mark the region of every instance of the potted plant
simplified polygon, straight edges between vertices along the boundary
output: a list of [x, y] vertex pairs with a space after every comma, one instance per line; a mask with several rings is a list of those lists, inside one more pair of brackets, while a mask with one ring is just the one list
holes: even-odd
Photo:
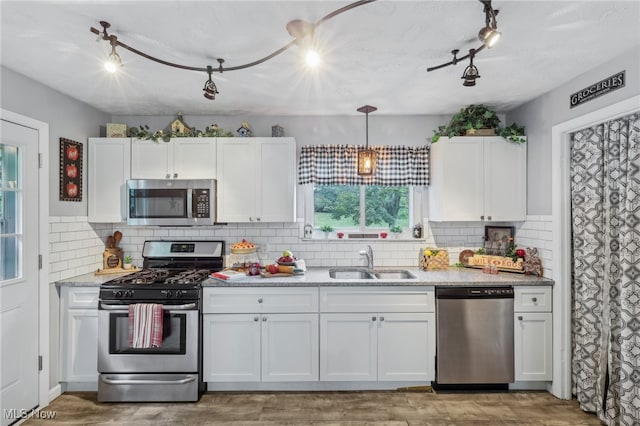
[[393, 233], [395, 238], [399, 238], [397, 237], [402, 233], [402, 229], [400, 226], [396, 225], [395, 225], [390, 228], [390, 232], [392, 232]]
[[321, 231], [325, 233], [325, 238], [328, 238], [329, 234], [329, 233], [333, 232], [334, 228], [332, 226], [328, 225], [324, 225], [320, 228], [321, 230]]
[[124, 260], [124, 264], [123, 265], [124, 269], [131, 269], [132, 267], [132, 260], [131, 256], [125, 256]]
[[500, 128], [500, 120], [496, 113], [483, 104], [474, 105], [472, 104], [462, 109], [452, 117], [448, 125], [442, 125], [438, 127], [431, 139], [431, 143], [436, 143], [442, 135], [450, 137], [470, 135], [484, 136], [499, 135], [511, 142], [520, 143], [525, 143], [524, 132], [525, 128], [514, 123], [508, 127]]

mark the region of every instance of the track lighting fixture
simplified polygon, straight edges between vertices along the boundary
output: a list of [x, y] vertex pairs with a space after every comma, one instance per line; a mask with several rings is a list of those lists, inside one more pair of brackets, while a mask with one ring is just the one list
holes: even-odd
[[480, 0], [484, 4], [485, 22], [485, 26], [479, 32], [478, 36], [481, 42], [488, 48], [493, 47], [501, 37], [501, 33], [497, 31], [497, 24], [496, 17], [498, 13], [498, 10], [494, 10], [491, 6], [491, 0]]
[[[207, 66], [207, 72], [209, 77], [205, 84], [203, 89], [204, 93], [204, 97], [210, 100], [215, 100], [215, 95], [219, 93], [216, 86], [211, 77], [213, 70], [212, 66]], [[219, 62], [224, 60], [218, 59]]]
[[495, 45], [501, 36], [501, 33], [497, 31], [497, 24], [496, 17], [500, 11], [492, 9], [491, 0], [479, 0], [484, 6], [483, 11], [485, 15], [485, 25], [480, 31], [478, 35], [483, 44], [474, 49], [470, 49], [468, 54], [458, 58], [459, 49], [455, 49], [451, 51], [453, 58], [451, 61], [433, 67], [427, 68], [427, 72], [434, 71], [451, 65], [455, 65], [459, 62], [470, 58], [470, 63], [463, 72], [462, 79], [464, 79], [463, 86], [470, 87], [475, 86], [477, 78], [480, 78], [477, 67], [473, 66], [473, 58], [486, 47], [490, 48]]
[[108, 57], [104, 65], [106, 70], [111, 73], [115, 73], [119, 68], [123, 67], [122, 61], [119, 55], [116, 51], [117, 41], [117, 37], [113, 35], [109, 36], [111, 47], [111, 52]]
[[[326, 15], [314, 23], [301, 20], [295, 20], [291, 21], [286, 25], [287, 29], [294, 39], [282, 47], [267, 55], [252, 62], [240, 65], [227, 67], [223, 67], [224, 59], [218, 58], [219, 67], [215, 70], [210, 66], [202, 67], [189, 66], [170, 62], [147, 54], [128, 45], [119, 40], [116, 36], [108, 33], [108, 29], [112, 25], [105, 21], [100, 21], [101, 30], [91, 27], [90, 31], [98, 36], [98, 40], [102, 39], [111, 43], [112, 51], [109, 57], [112, 61], [108, 69], [113, 72], [123, 65], [120, 57], [115, 50], [117, 45], [135, 54], [155, 62], [168, 66], [191, 71], [207, 72], [210, 78], [205, 82], [204, 95], [207, 99], [215, 100], [215, 95], [219, 93], [211, 77], [212, 72], [217, 72], [232, 71], [244, 69], [258, 65], [275, 57], [282, 53], [294, 45], [298, 44], [300, 40], [306, 37], [312, 38], [315, 29], [324, 22], [338, 15], [354, 8], [374, 2], [376, 0], [359, 0], [335, 10]], [[319, 56], [316, 54], [307, 55], [307, 60], [313, 63], [319, 62]]]
[[476, 83], [475, 80], [480, 77], [478, 70], [473, 64], [473, 59], [475, 55], [475, 49], [470, 49], [469, 54], [470, 61], [470, 65], [466, 67], [461, 78], [464, 79], [463, 86], [475, 86]]
[[377, 108], [369, 105], [365, 105], [357, 109], [358, 112], [365, 113], [366, 117], [366, 138], [365, 149], [360, 149], [358, 152], [358, 165], [357, 174], [361, 176], [372, 176], [375, 172], [377, 157], [377, 152], [372, 149], [369, 149], [368, 144], [368, 114], [377, 110]]

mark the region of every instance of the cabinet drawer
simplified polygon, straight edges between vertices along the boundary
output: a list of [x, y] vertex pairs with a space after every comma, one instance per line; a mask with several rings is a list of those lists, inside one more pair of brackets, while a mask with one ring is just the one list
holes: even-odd
[[318, 312], [318, 288], [283, 287], [259, 288], [203, 288], [203, 313], [295, 313]]
[[98, 307], [99, 287], [62, 287], [62, 298], [67, 308], [82, 309], [97, 309]]
[[548, 286], [524, 287], [514, 286], [514, 312], [552, 312], [552, 287]]
[[320, 289], [320, 312], [374, 312], [378, 313], [387, 312], [435, 312], [434, 287], [413, 287], [409, 288], [387, 287], [325, 287]]

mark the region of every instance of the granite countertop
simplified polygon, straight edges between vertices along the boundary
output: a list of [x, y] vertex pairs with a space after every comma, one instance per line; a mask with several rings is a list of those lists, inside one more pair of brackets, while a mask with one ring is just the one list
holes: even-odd
[[[229, 287], [292, 286], [303, 287], [326, 286], [457, 286], [518, 285], [553, 285], [554, 281], [550, 279], [515, 273], [501, 272], [496, 275], [483, 273], [478, 269], [452, 267], [448, 270], [442, 271], [424, 271], [415, 267], [395, 267], [393, 268], [375, 268], [380, 270], [391, 269], [405, 269], [414, 274], [417, 278], [400, 280], [396, 279], [334, 279], [329, 277], [329, 268], [309, 268], [304, 274], [290, 277], [276, 277], [266, 278], [259, 276], [249, 276], [228, 282], [212, 279], [208, 279], [203, 282], [203, 287]], [[56, 286], [99, 286], [103, 283], [121, 275], [97, 275], [91, 273], [56, 281]]]
[[379, 270], [392, 270], [407, 269], [417, 277], [413, 279], [335, 279], [329, 277], [329, 268], [310, 268], [302, 275], [287, 277], [274, 277], [266, 278], [258, 276], [248, 276], [232, 281], [225, 282], [214, 279], [209, 279], [203, 282], [203, 287], [242, 287], [265, 286], [426, 286], [476, 286], [499, 285], [553, 285], [554, 281], [550, 279], [515, 273], [503, 272], [496, 274], [484, 274], [480, 269], [462, 268], [451, 267], [448, 271], [424, 271], [415, 267], [395, 267], [393, 268], [375, 268]]

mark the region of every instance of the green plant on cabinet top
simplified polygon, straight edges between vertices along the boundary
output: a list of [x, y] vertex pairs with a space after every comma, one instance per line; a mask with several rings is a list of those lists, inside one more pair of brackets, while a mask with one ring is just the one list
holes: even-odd
[[496, 113], [484, 105], [480, 104], [476, 105], [473, 104], [463, 108], [457, 113], [453, 115], [448, 125], [442, 125], [438, 127], [431, 139], [431, 143], [436, 143], [442, 135], [450, 137], [462, 136], [480, 129], [491, 129], [495, 130], [497, 134], [504, 137], [511, 142], [521, 143], [525, 142], [523, 126], [518, 126], [514, 123], [510, 126], [504, 128], [500, 128], [500, 120]]

